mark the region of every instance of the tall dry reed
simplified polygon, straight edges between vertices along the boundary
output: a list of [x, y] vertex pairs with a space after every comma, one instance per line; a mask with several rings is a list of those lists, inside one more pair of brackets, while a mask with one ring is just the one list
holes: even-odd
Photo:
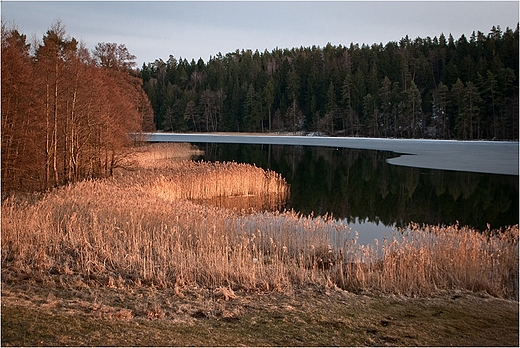
[[165, 167], [135, 171], [117, 178], [83, 182], [57, 189], [33, 200], [12, 197], [2, 201], [2, 274], [4, 280], [27, 278], [97, 286], [116, 286], [153, 285], [180, 289], [188, 285], [214, 288], [226, 285], [236, 289], [285, 291], [302, 285], [335, 286], [352, 291], [369, 290], [423, 297], [444, 290], [461, 289], [487, 292], [491, 295], [512, 298], [518, 298], [518, 225], [499, 232], [491, 231], [481, 232], [458, 226], [439, 227], [414, 225], [404, 232], [394, 232], [394, 237], [372, 245], [360, 245], [349, 227], [329, 217], [302, 216], [293, 212], [262, 212], [247, 214], [192, 202], [187, 199], [211, 194], [253, 194], [255, 180], [239, 177], [260, 172], [265, 187], [273, 179], [277, 188], [281, 179], [274, 174], [236, 164], [183, 162]]
[[186, 143], [146, 143], [144, 144], [133, 148], [130, 154], [126, 157], [121, 165], [125, 168], [131, 168], [135, 169], [140, 168], [156, 168], [159, 164], [163, 165], [168, 162], [183, 160], [189, 160], [204, 154], [204, 152], [194, 145]]
[[284, 197], [288, 194], [288, 187], [281, 175], [272, 171], [267, 171], [252, 165], [229, 162], [220, 163], [184, 161], [172, 166], [159, 175], [148, 187], [155, 194], [162, 198], [173, 201], [182, 199], [201, 200], [217, 197], [250, 196], [261, 196], [271, 194]]

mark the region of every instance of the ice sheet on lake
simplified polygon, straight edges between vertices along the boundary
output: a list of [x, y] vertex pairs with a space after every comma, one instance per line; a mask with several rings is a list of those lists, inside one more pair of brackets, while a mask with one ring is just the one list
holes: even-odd
[[519, 175], [519, 142], [491, 141], [466, 141], [444, 140], [406, 139], [339, 137], [277, 135], [211, 134], [146, 133], [146, 137], [148, 142], [178, 142], [268, 144], [337, 147], [360, 149], [389, 151], [397, 153], [399, 157], [388, 159], [389, 164], [422, 168], [514, 175]]

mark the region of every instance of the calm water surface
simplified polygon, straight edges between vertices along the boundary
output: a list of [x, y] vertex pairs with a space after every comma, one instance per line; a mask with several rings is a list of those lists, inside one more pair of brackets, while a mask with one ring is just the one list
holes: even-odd
[[346, 220], [353, 229], [359, 231], [360, 242], [371, 242], [375, 238], [381, 238], [395, 227], [407, 226], [411, 222], [431, 224], [451, 224], [458, 223], [483, 230], [489, 224], [494, 228], [517, 224], [519, 220], [518, 176], [414, 168], [390, 165], [385, 160], [398, 156], [392, 152], [340, 148], [301, 146], [199, 143], [199, 147], [205, 151], [205, 155], [200, 158], [209, 161], [232, 161], [255, 164], [260, 167], [273, 170], [283, 175], [291, 186], [291, 196], [285, 207], [302, 213], [318, 215], [331, 214], [336, 218]]

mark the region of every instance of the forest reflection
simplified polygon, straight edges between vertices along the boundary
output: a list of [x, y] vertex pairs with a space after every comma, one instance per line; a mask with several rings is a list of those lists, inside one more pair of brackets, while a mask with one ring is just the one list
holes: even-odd
[[[388, 165], [385, 160], [398, 155], [390, 152], [320, 147], [273, 145], [219, 144], [196, 144], [206, 152], [202, 159], [209, 161], [232, 161], [249, 163], [281, 173], [291, 186], [290, 195], [285, 207], [302, 213], [320, 215], [331, 214], [350, 223], [369, 223], [403, 227], [412, 222], [423, 224], [453, 224], [457, 222], [482, 230], [489, 224], [494, 228], [518, 224], [518, 176], [513, 176], [423, 169]], [[279, 204], [272, 207], [278, 209], [284, 206]]]

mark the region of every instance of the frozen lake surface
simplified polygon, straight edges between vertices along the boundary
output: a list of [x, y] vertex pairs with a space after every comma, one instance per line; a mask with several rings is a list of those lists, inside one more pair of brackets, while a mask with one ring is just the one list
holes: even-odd
[[165, 133], [146, 133], [147, 141], [152, 142], [223, 143], [260, 144], [294, 145], [307, 146], [320, 146], [372, 150], [390, 151], [400, 155], [399, 157], [388, 159], [388, 164], [412, 167], [434, 169], [509, 175], [519, 175], [519, 142], [491, 141], [468, 141], [446, 140], [402, 139], [338, 137], [275, 135], [221, 134], [187, 134]]

